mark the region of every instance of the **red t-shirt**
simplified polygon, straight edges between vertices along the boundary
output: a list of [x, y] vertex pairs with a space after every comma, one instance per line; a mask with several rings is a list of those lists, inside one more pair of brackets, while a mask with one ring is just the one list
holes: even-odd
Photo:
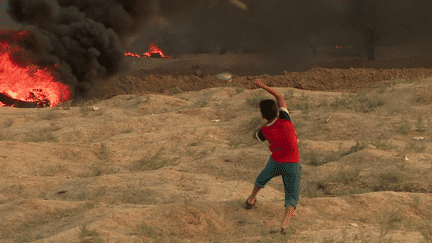
[[269, 144], [269, 148], [272, 153], [272, 158], [275, 162], [286, 163], [296, 163], [300, 161], [299, 157], [297, 136], [296, 135], [293, 123], [291, 122], [288, 111], [284, 108], [279, 108], [279, 119], [269, 124], [262, 128], [256, 135], [259, 141], [263, 141], [267, 140]]

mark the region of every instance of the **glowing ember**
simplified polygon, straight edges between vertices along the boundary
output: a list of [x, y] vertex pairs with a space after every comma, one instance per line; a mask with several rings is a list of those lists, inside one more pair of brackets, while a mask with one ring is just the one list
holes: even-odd
[[172, 58], [168, 56], [165, 56], [163, 52], [162, 51], [159, 46], [152, 44], [151, 45], [150, 43], [148, 52], [146, 52], [145, 51], [144, 56], [149, 57], [153, 56], [151, 55], [154, 54], [159, 54], [161, 58]]
[[337, 50], [338, 49], [342, 48], [342, 46], [336, 46]]
[[[15, 50], [19, 50], [19, 48], [6, 42], [0, 42], [0, 94], [4, 94], [13, 99], [26, 102], [36, 102], [39, 106], [48, 104], [52, 107], [69, 99], [71, 94], [69, 87], [56, 81], [54, 77], [46, 70], [41, 70], [35, 65], [24, 68], [20, 67], [11, 60], [10, 54]], [[0, 102], [0, 107], [7, 105], [1, 102]], [[27, 33], [22, 33], [20, 34], [24, 35]]]
[[127, 56], [129, 56], [142, 57], [138, 54], [136, 54], [128, 52], [124, 54]]

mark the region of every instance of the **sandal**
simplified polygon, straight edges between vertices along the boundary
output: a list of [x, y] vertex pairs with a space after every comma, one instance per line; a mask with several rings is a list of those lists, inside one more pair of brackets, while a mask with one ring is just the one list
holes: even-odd
[[256, 198], [253, 203], [254, 204], [249, 204], [247, 199], [244, 205], [245, 208], [247, 209], [251, 209], [255, 206], [256, 200]]

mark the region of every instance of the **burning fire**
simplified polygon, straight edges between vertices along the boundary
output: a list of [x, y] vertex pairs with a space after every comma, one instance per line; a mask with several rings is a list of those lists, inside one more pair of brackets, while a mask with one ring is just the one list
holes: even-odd
[[142, 57], [138, 54], [136, 54], [128, 52], [124, 54], [127, 56], [129, 56]]
[[[13, 99], [28, 102], [36, 102], [39, 106], [48, 104], [52, 107], [69, 99], [71, 94], [69, 87], [56, 81], [52, 74], [45, 69], [43, 70], [34, 65], [24, 68], [20, 67], [12, 61], [10, 54], [19, 49], [18, 47], [6, 42], [0, 42], [0, 94], [5, 94]], [[21, 32], [16, 35], [8, 35], [16, 39], [29, 33], [27, 32]], [[0, 107], [7, 105], [0, 101]], [[3, 30], [0, 34], [4, 35]]]
[[170, 58], [169, 56], [165, 56], [161, 49], [160, 50], [159, 46], [152, 44], [150, 44], [149, 47], [149, 51], [143, 54], [147, 57], [151, 57], [151, 56], [154, 52], [154, 54], [158, 54], [162, 57], [160, 58]]
[[[170, 57], [165, 55], [162, 50], [161, 50], [159, 46], [152, 44], [149, 45], [149, 50], [147, 52], [143, 53], [143, 56], [148, 57], [152, 57], [152, 54], [156, 54], [160, 55], [161, 58], [172, 58]], [[138, 54], [136, 54], [128, 52], [124, 54], [127, 56], [129, 56], [142, 57]]]

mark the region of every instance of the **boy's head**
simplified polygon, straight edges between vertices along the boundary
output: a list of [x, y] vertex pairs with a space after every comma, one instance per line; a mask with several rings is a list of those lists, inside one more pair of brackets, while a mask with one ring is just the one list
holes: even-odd
[[269, 121], [275, 118], [278, 114], [278, 109], [277, 105], [275, 101], [271, 99], [265, 99], [260, 102], [260, 110], [263, 118]]

